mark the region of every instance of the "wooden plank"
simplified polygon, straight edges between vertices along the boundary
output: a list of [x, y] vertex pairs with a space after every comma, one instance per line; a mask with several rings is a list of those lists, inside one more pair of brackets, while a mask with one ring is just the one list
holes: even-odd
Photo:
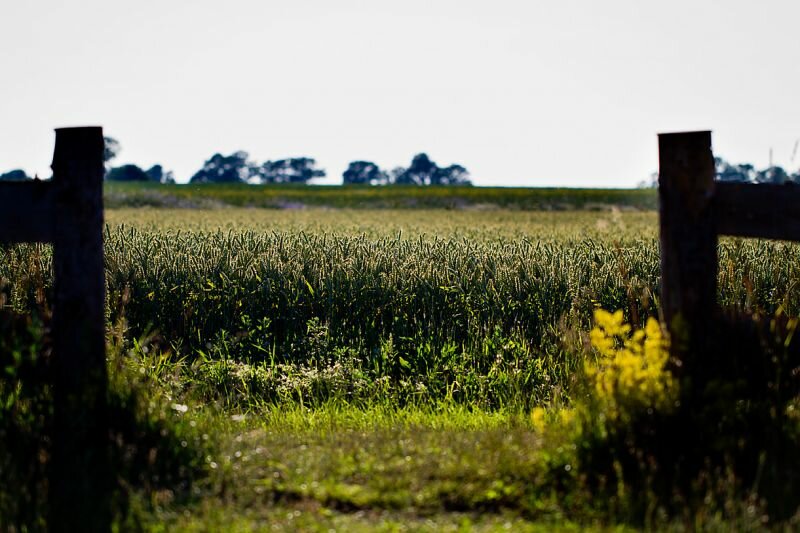
[[27, 182], [0, 182], [0, 242], [5, 243], [36, 242], [52, 242], [54, 234], [55, 190], [51, 182], [35, 180]]
[[714, 211], [718, 234], [745, 237], [774, 239], [800, 241], [800, 186], [793, 184], [782, 185], [716, 182], [714, 194]]
[[110, 499], [113, 483], [109, 459], [109, 431], [107, 397], [107, 374], [105, 354], [105, 290], [102, 231], [103, 225], [102, 186], [104, 141], [101, 127], [57, 129], [53, 163], [56, 212], [54, 243], [54, 300], [53, 319], [54, 341], [54, 427], [49, 498], [50, 506], [49, 528], [53, 531], [110, 531]]
[[662, 270], [661, 291], [661, 308], [672, 339], [671, 348], [673, 357], [682, 362], [680, 370], [690, 376], [701, 365], [702, 343], [716, 305], [717, 237], [712, 201], [714, 189], [715, 168], [711, 146], [711, 133], [707, 131], [659, 135], [659, 183], [661, 266]]

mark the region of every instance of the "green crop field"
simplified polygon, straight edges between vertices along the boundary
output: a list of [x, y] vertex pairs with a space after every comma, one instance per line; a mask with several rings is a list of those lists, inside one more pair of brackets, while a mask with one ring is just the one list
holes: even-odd
[[[108, 188], [105, 237], [109, 361], [117, 447], [114, 454], [121, 486], [116, 511], [121, 529], [170, 530], [256, 530], [271, 526], [288, 530], [531, 530], [660, 527], [678, 529], [763, 527], [767, 511], [761, 501], [735, 491], [736, 483], [718, 472], [700, 486], [699, 504], [670, 507], [654, 497], [643, 512], [635, 488], [592, 474], [581, 444], [567, 428], [544, 428], [531, 413], [542, 408], [556, 418], [586, 394], [584, 367], [598, 358], [589, 338], [595, 309], [622, 310], [626, 321], [639, 328], [659, 310], [658, 218], [653, 191], [535, 191], [469, 188], [446, 190], [356, 188], [143, 187], [116, 185]], [[29, 391], [21, 384], [25, 361], [46, 347], [52, 280], [48, 245], [17, 245], [0, 248], [0, 303], [6, 312], [33, 314], [20, 328], [5, 327], [9, 378], [0, 386], [6, 422], [0, 429], [39, 449], [36, 433], [47, 425], [38, 403], [49, 391]], [[783, 243], [728, 239], [720, 243], [719, 301], [726, 309], [770, 315], [800, 315], [800, 246]], [[16, 517], [41, 506], [40, 488], [0, 494], [0, 512]], [[28, 476], [0, 451], [0, 466], [21, 480]]]
[[418, 187], [414, 186], [348, 186], [278, 185], [256, 186], [241, 184], [166, 185], [155, 183], [117, 183], [106, 183], [104, 196], [107, 207], [152, 207], [195, 208], [244, 207], [288, 209], [309, 207], [348, 208], [392, 208], [495, 209], [499, 208], [548, 210], [583, 209], [602, 209], [613, 205], [636, 209], [653, 209], [658, 205], [654, 189], [623, 190], [619, 189], [518, 188], [447, 186]]

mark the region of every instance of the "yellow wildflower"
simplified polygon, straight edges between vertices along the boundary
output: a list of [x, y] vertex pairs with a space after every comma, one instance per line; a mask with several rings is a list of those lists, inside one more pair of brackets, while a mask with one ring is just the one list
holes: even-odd
[[531, 419], [533, 427], [537, 432], [542, 432], [546, 427], [546, 409], [542, 407], [535, 407], [531, 414]]
[[669, 360], [668, 343], [657, 320], [649, 318], [643, 330], [632, 331], [630, 325], [624, 323], [622, 311], [611, 313], [597, 308], [595, 312], [595, 326], [590, 333], [590, 341], [601, 357], [595, 362], [586, 362], [585, 367], [586, 376], [593, 384], [593, 389], [597, 399], [604, 408], [608, 418], [628, 417], [635, 412], [652, 408], [664, 410], [671, 408], [677, 396], [677, 384], [666, 366]]

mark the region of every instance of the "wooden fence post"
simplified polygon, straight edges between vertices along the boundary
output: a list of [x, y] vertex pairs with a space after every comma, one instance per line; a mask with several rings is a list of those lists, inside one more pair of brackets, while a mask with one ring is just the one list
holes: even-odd
[[102, 187], [104, 172], [103, 162], [104, 142], [101, 127], [57, 129], [52, 167], [55, 204], [53, 236], [54, 250], [54, 306], [53, 311], [54, 365], [54, 427], [50, 483], [50, 513], [48, 524], [51, 531], [108, 531], [110, 527], [110, 495], [112, 483], [109, 461], [109, 446], [105, 344], [105, 289], [102, 233], [103, 227]]
[[710, 325], [716, 306], [717, 252], [717, 236], [713, 208], [715, 167], [711, 146], [711, 133], [706, 131], [659, 135], [659, 182], [661, 265], [662, 276], [661, 287], [662, 309], [672, 340], [672, 353], [683, 365], [682, 372], [694, 373], [691, 368], [702, 362], [696, 360], [702, 340]]

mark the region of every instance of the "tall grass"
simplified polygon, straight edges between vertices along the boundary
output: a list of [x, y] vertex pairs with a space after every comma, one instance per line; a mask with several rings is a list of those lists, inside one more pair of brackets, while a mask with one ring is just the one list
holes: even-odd
[[[584, 227], [565, 224], [545, 238], [541, 226], [519, 240], [478, 229], [472, 239], [454, 237], [463, 227], [444, 237], [350, 231], [335, 233], [299, 231], [290, 225], [271, 232], [231, 229], [227, 231], [157, 229], [152, 223], [109, 226], [105, 240], [109, 322], [125, 319], [131, 338], [156, 333], [156, 343], [191, 360], [207, 362], [208, 378], [241, 396], [274, 401], [291, 398], [327, 400], [340, 394], [352, 398], [394, 395], [400, 401], [446, 398], [487, 407], [517, 403], [527, 407], [568, 386], [581, 340], [575, 332], [589, 330], [593, 308], [628, 309], [634, 323], [658, 312], [659, 255], [656, 239], [634, 237], [652, 230], [648, 221], [625, 226], [626, 215], [614, 215], [619, 219], [602, 233], [585, 230], [598, 225], [584, 220]], [[724, 306], [772, 312], [780, 306], [789, 314], [798, 314], [800, 267], [797, 245], [754, 241], [725, 241], [720, 246], [719, 301]], [[46, 299], [50, 285], [48, 248], [34, 245], [4, 248], [0, 271], [5, 297], [17, 309]], [[158, 212], [167, 228], [177, 220], [175, 212]], [[325, 211], [303, 216], [325, 218]]]

